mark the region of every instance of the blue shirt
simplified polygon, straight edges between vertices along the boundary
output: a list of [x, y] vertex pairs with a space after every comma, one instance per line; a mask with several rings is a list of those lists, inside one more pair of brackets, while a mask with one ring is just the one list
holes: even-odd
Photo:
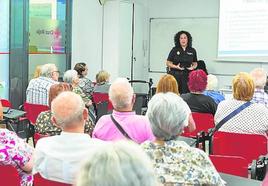
[[222, 92], [218, 91], [211, 90], [207, 90], [203, 92], [203, 94], [209, 96], [214, 100], [216, 104], [218, 104], [222, 101], [225, 100], [225, 97]]

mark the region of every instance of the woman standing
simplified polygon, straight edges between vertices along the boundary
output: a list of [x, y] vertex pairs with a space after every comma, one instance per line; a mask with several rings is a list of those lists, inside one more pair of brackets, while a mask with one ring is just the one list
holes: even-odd
[[174, 76], [179, 86], [179, 90], [180, 94], [187, 93], [189, 92], [188, 85], [187, 86], [189, 72], [193, 70], [197, 67], [197, 56], [196, 51], [192, 46], [192, 37], [189, 32], [185, 31], [180, 31], [175, 35], [174, 39], [175, 47], [172, 48], [167, 59], [166, 64], [168, 68], [168, 73]]

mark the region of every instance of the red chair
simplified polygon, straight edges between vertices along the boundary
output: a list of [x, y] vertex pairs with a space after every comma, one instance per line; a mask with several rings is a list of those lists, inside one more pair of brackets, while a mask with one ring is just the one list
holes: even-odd
[[93, 92], [92, 98], [93, 96], [93, 101], [95, 104], [99, 104], [98, 103], [107, 101], [108, 103], [108, 111], [114, 110], [113, 109], [113, 107], [111, 102], [110, 102], [108, 94], [106, 93]]
[[49, 110], [49, 107], [47, 105], [43, 105], [35, 104], [27, 103], [25, 102], [23, 106], [24, 108], [25, 113], [26, 111], [26, 116], [29, 121], [34, 125], [38, 116], [41, 112]]
[[26, 113], [25, 115], [26, 117], [30, 122], [31, 123], [28, 128], [28, 134], [31, 134], [27, 136], [27, 141], [26, 139], [27, 143], [30, 137], [31, 138], [32, 136], [34, 146], [35, 146], [34, 133], [34, 129], [33, 125], [35, 125], [36, 121], [36, 120], [38, 116], [41, 112], [49, 110], [49, 107], [47, 105], [43, 105], [27, 103], [25, 102], [23, 105], [24, 110]]
[[242, 157], [246, 159], [248, 164], [252, 162], [252, 160], [257, 159], [261, 155], [266, 155], [268, 151], [267, 150], [267, 139], [265, 136], [261, 135], [248, 134], [232, 133], [216, 131], [212, 139], [212, 151], [214, 155], [223, 155], [234, 156], [238, 156]]
[[10, 165], [0, 165], [0, 181], [1, 179], [0, 185], [7, 186], [20, 186], [20, 178], [18, 173], [15, 167], [14, 167]]
[[12, 108], [12, 105], [10, 101], [6, 99], [1, 99], [1, 103], [3, 107], [7, 107]]
[[70, 186], [73, 184], [68, 184], [55, 181], [49, 180], [48, 180], [44, 178], [38, 173], [34, 175], [34, 186]]
[[211, 155], [209, 156], [217, 171], [220, 172], [238, 176], [244, 177], [248, 178], [248, 166], [247, 161], [245, 158], [237, 156], [231, 156], [215, 155]]
[[215, 127], [214, 118], [215, 117], [211, 114], [207, 113], [200, 113], [194, 112], [193, 111], [192, 116], [195, 122], [196, 128], [193, 132], [189, 132], [188, 128], [185, 128], [184, 133], [183, 132], [182, 136], [195, 138], [200, 131], [208, 132], [208, 129], [213, 128]]
[[49, 137], [49, 135], [44, 135], [39, 133], [35, 133], [34, 136], [34, 144], [36, 144], [38, 140], [45, 137]]

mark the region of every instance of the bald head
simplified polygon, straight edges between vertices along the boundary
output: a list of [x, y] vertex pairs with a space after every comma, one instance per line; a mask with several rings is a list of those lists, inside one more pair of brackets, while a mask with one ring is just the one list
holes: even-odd
[[72, 92], [62, 92], [52, 101], [51, 106], [54, 122], [58, 125], [64, 129], [80, 127], [76, 125], [84, 125], [84, 116], [86, 111], [84, 103], [81, 97], [78, 95]]
[[120, 111], [121, 110], [123, 110], [129, 107], [133, 104], [133, 96], [134, 92], [133, 89], [130, 84], [126, 78], [117, 78], [111, 85], [109, 91], [109, 99], [110, 99], [112, 103], [114, 108]]

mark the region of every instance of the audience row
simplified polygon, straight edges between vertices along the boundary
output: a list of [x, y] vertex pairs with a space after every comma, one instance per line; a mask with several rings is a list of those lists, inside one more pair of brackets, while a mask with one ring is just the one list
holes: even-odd
[[[65, 73], [64, 79], [65, 83], [56, 83], [59, 74], [55, 65], [48, 64], [42, 66], [41, 76], [31, 80], [27, 89], [27, 101], [50, 106], [50, 110], [40, 114], [37, 120], [36, 131], [51, 135], [39, 140], [34, 150], [14, 133], [4, 129], [0, 129], [0, 150], [1, 164], [10, 164], [16, 167], [21, 177], [21, 185], [31, 185], [33, 181], [32, 174], [39, 173], [44, 178], [55, 181], [83, 186], [90, 185], [149, 185], [177, 185], [181, 184], [192, 185], [225, 185], [223, 181], [205, 152], [192, 147], [176, 138], [183, 133], [185, 126], [194, 131], [195, 125], [190, 112], [213, 113], [216, 125], [230, 113], [249, 101], [249, 106], [224, 124], [219, 130], [227, 132], [258, 134], [266, 135], [268, 130], [268, 110], [265, 104], [260, 104], [255, 102], [265, 103], [265, 96], [259, 96], [263, 88], [261, 83], [257, 83], [258, 76], [265, 73], [259, 69], [252, 71], [251, 75], [247, 73], [238, 73], [233, 80], [233, 99], [224, 99], [222, 94], [208, 87], [208, 78], [211, 78], [211, 82], [215, 81], [215, 76], [208, 76], [201, 70], [197, 70], [190, 73], [189, 78], [189, 85], [190, 93], [179, 95], [178, 86], [173, 76], [166, 75], [161, 78], [157, 87], [157, 93], [149, 102], [146, 116], [138, 115], [132, 111], [135, 100], [135, 94], [127, 79], [119, 78], [110, 85], [108, 84], [109, 74], [101, 71], [96, 77], [103, 80], [96, 86], [86, 78], [87, 69], [86, 65], [77, 64], [74, 70], [70, 70]], [[114, 109], [112, 114], [102, 116], [95, 125], [92, 111], [92, 93], [94, 89], [109, 93], [109, 97]], [[126, 139], [134, 142], [119, 142]], [[115, 143], [111, 141], [120, 141]]]

